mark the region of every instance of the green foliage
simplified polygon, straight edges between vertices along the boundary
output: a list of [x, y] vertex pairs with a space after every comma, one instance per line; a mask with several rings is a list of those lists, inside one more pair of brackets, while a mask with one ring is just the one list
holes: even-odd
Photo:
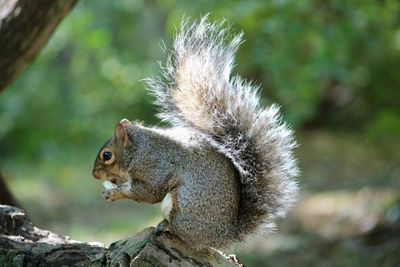
[[211, 12], [211, 19], [226, 18], [236, 31], [244, 30], [246, 40], [240, 49], [237, 61], [239, 73], [261, 84], [266, 103], [276, 102], [282, 105], [287, 119], [296, 126], [320, 123], [346, 129], [367, 130], [372, 137], [391, 136], [400, 133], [399, 120], [400, 78], [400, 35], [398, 13], [400, 4], [393, 0], [382, 3], [377, 1], [209, 1], [193, 2], [169, 0], [151, 2], [126, 0], [113, 3], [92, 2], [81, 2], [64, 21], [38, 59], [0, 98], [0, 138], [3, 148], [12, 151], [21, 150], [40, 155], [56, 148], [58, 143], [65, 142], [80, 146], [101, 142], [111, 134], [113, 125], [123, 117], [155, 123], [153, 106], [141, 80], [157, 73], [157, 61], [165, 57], [160, 47], [163, 39], [169, 43], [183, 16], [196, 17]]
[[400, 80], [400, 35], [398, 15], [400, 4], [393, 0], [382, 2], [370, 1], [212, 1], [190, 2], [180, 0], [144, 1], [124, 1], [114, 2], [80, 2], [74, 11], [64, 20], [47, 46], [35, 62], [0, 98], [0, 138], [3, 148], [11, 151], [28, 152], [32, 155], [44, 155], [62, 143], [85, 147], [103, 142], [112, 132], [113, 125], [123, 117], [155, 123], [154, 110], [142, 79], [158, 73], [157, 61], [165, 57], [161, 48], [162, 40], [170, 42], [183, 16], [198, 18], [202, 14], [211, 13], [210, 18], [216, 20], [226, 18], [236, 31], [244, 30], [246, 40], [240, 49], [237, 61], [237, 72], [261, 85], [267, 103], [276, 102], [282, 106], [286, 117], [296, 128], [306, 124], [337, 127], [350, 130], [367, 130], [373, 138], [400, 134], [399, 118]]

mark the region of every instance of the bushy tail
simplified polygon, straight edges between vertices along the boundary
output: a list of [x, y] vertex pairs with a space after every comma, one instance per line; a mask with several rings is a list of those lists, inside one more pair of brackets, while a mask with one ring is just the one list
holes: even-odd
[[199, 23], [190, 24], [186, 20], [182, 25], [181, 31], [174, 40], [174, 48], [163, 70], [162, 78], [149, 80], [149, 87], [156, 97], [156, 103], [161, 109], [160, 118], [176, 126], [183, 125], [196, 128], [206, 135], [211, 145], [231, 159], [241, 176], [241, 200], [238, 219], [238, 240], [262, 230], [267, 230], [274, 226], [273, 219], [283, 216], [296, 198], [298, 185], [294, 179], [298, 174], [297, 164], [292, 151], [296, 144], [291, 131], [281, 120], [278, 107], [273, 105], [265, 109], [261, 107], [256, 87], [237, 76], [231, 77], [234, 60], [234, 55], [241, 41], [242, 34], [231, 37], [222, 24], [210, 24], [205, 16]]

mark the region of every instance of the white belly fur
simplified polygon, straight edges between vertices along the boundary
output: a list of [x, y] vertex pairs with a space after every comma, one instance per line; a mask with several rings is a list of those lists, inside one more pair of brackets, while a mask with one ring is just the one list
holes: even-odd
[[166, 194], [166, 195], [161, 203], [161, 208], [162, 214], [164, 218], [164, 219], [169, 220], [169, 215], [173, 205], [171, 193]]

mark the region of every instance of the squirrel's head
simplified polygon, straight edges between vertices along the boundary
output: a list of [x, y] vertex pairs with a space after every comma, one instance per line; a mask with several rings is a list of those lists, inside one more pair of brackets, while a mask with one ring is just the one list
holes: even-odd
[[126, 152], [132, 144], [128, 137], [127, 129], [133, 126], [131, 122], [127, 119], [123, 119], [116, 125], [115, 130], [114, 136], [101, 148], [95, 160], [93, 169], [92, 174], [94, 178], [102, 180], [107, 180], [118, 185], [126, 182], [129, 178], [129, 174], [127, 171], [125, 157]]

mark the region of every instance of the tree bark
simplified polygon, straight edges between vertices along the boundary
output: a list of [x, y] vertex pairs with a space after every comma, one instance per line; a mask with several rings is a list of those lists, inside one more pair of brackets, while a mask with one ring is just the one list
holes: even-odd
[[0, 91], [4, 90], [33, 60], [47, 42], [57, 26], [60, 22], [76, 4], [77, 0], [64, 0], [60, 1], [50, 0], [5, 0], [0, 2]]
[[196, 252], [191, 250], [168, 232], [157, 232], [153, 227], [145, 229], [134, 237], [115, 242], [108, 248], [98, 243], [85, 243], [72, 240], [67, 237], [34, 227], [31, 222], [27, 220], [23, 211], [15, 207], [0, 205], [0, 266], [117, 266], [121, 267], [130, 266], [242, 266], [234, 255], [226, 256], [215, 250], [209, 250], [205, 252]]

